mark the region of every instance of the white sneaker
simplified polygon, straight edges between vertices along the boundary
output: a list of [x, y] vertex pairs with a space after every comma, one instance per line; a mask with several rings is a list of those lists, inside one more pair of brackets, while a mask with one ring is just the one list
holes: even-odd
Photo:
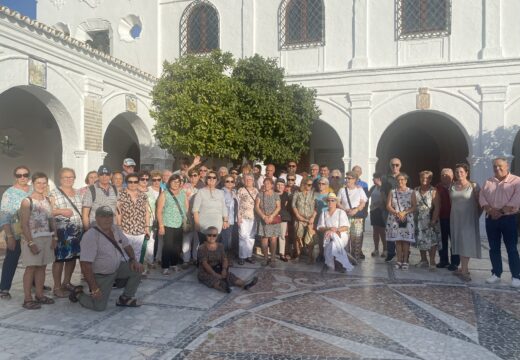
[[516, 278], [512, 278], [511, 286], [516, 288], [520, 288], [520, 279]]
[[491, 284], [496, 284], [500, 282], [501, 280], [501, 278], [496, 276], [494, 273], [492, 276], [487, 279], [486, 278], [486, 283]]
[[162, 273], [163, 275], [168, 276], [170, 274], [170, 270], [168, 269], [164, 269]]

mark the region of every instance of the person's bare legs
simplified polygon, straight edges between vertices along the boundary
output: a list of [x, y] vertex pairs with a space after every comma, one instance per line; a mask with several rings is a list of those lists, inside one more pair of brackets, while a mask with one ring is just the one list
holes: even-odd
[[267, 262], [269, 258], [268, 249], [268, 244], [269, 238], [265, 237], [262, 237], [261, 240], [261, 245], [262, 253], [264, 257], [264, 260]]
[[421, 258], [420, 262], [427, 263], [428, 263], [427, 252], [426, 250], [420, 250], [420, 254]]
[[403, 258], [403, 256], [402, 241], [396, 241], [395, 244], [396, 252], [396, 256], [397, 262], [402, 264], [404, 256]]
[[39, 266], [35, 267], [34, 277], [35, 289], [35, 298], [40, 299], [44, 297], [43, 287], [44, 287], [45, 276], [45, 272], [46, 266]]
[[463, 274], [468, 274], [469, 272], [469, 262], [470, 258], [469, 257], [461, 256], [461, 271], [459, 271]]
[[379, 243], [380, 235], [378, 229], [378, 227], [374, 226], [373, 227], [373, 238], [374, 248], [374, 252], [379, 252]]
[[435, 257], [436, 259], [437, 246], [435, 245], [431, 247], [429, 251], [429, 261], [430, 267], [435, 267], [436, 263]]
[[33, 300], [32, 295], [32, 288], [35, 278], [35, 273], [36, 267], [34, 266], [27, 266], [24, 273], [23, 278], [24, 300], [24, 302], [31, 301]]
[[64, 266], [64, 262], [54, 262], [52, 265], [52, 274], [54, 283], [53, 290], [54, 292], [61, 291], [62, 287], [62, 274]]
[[410, 243], [406, 241], [402, 241], [402, 246], [401, 244], [402, 251], [401, 249], [403, 258], [402, 261], [404, 263], [408, 263], [408, 258], [410, 253], [409, 249], [410, 247]]
[[71, 278], [75, 268], [76, 264], [76, 260], [72, 260], [65, 263], [64, 277], [63, 278], [62, 286], [66, 286], [71, 284]]
[[271, 261], [274, 262], [276, 258], [277, 239], [277, 237], [272, 237], [270, 238], [269, 239], [269, 247], [271, 254]]

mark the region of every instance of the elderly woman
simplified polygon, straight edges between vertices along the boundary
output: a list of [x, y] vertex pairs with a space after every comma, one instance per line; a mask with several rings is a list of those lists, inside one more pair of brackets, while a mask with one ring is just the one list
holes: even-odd
[[246, 290], [249, 289], [257, 283], [258, 279], [256, 276], [247, 283], [229, 271], [229, 262], [223, 244], [217, 243], [218, 231], [216, 227], [211, 226], [206, 229], [206, 237], [207, 241], [198, 248], [198, 260], [199, 266], [198, 277], [199, 281], [209, 287], [225, 292], [231, 293], [231, 286], [238, 286]]
[[[197, 251], [199, 244], [199, 237], [193, 225], [191, 229], [184, 230], [182, 250], [184, 263], [195, 263], [197, 259]], [[198, 185], [200, 178], [197, 170], [191, 170], [188, 172], [189, 182], [183, 185], [184, 190], [188, 199], [188, 204], [187, 219], [188, 223], [192, 225], [194, 224], [194, 220], [192, 211], [195, 198], [195, 196], [199, 190]]]
[[[419, 173], [420, 182], [420, 186], [415, 189], [415, 197], [417, 201], [416, 214], [417, 214], [416, 231], [416, 242], [421, 254], [421, 261], [416, 265], [419, 267], [429, 267], [430, 271], [436, 271], [435, 255], [439, 244], [440, 246], [440, 231], [439, 220], [440, 200], [437, 194], [436, 188], [431, 185], [433, 174], [431, 171], [423, 171]], [[426, 256], [427, 252], [429, 256], [429, 262]]]
[[397, 269], [408, 270], [409, 266], [407, 260], [409, 251], [410, 243], [415, 243], [415, 228], [413, 214], [416, 208], [416, 199], [414, 191], [407, 187], [408, 176], [404, 173], [399, 173], [396, 178], [397, 183], [397, 187], [389, 192], [386, 204], [386, 208], [389, 213], [386, 226], [386, 237], [387, 241], [395, 242], [396, 246], [397, 260], [395, 267]]
[[113, 186], [117, 189], [117, 194], [121, 193], [124, 187], [125, 180], [124, 177], [123, 173], [118, 171], [114, 171], [112, 174], [111, 178], [111, 182]]
[[225, 186], [225, 182], [226, 178], [229, 174], [229, 171], [227, 167], [223, 166], [219, 168], [218, 173], [218, 181], [216, 187], [218, 189], [223, 189]]
[[240, 188], [237, 193], [238, 205], [238, 214], [237, 214], [239, 230], [239, 265], [243, 265], [245, 260], [250, 263], [255, 262], [252, 256], [256, 233], [255, 208], [255, 199], [257, 198], [258, 192], [255, 186], [255, 181], [252, 174], [247, 174], [243, 176], [244, 186]]
[[470, 258], [481, 259], [481, 245], [479, 227], [480, 208], [478, 202], [480, 189], [476, 183], [472, 183], [469, 179], [469, 165], [462, 163], [455, 166], [455, 181], [450, 190], [451, 207], [450, 222], [452, 249], [453, 254], [460, 255], [461, 263], [461, 268], [454, 271], [454, 275], [458, 276], [464, 281], [471, 281], [469, 270], [469, 262]]
[[[286, 190], [285, 182], [284, 179], [277, 179], [275, 187], [276, 187], [276, 193], [280, 196], [281, 206], [280, 214], [281, 216], [281, 235], [278, 242], [279, 246], [279, 254], [280, 260], [286, 262], [289, 260], [288, 253], [288, 247], [286, 244], [286, 237], [288, 233], [288, 225], [292, 219], [290, 212], [290, 194]], [[288, 177], [296, 177], [293, 175], [288, 175]]]
[[[315, 217], [314, 226], [316, 230], [318, 222], [320, 216], [322, 212], [327, 210], [328, 206], [327, 197], [330, 191], [328, 178], [320, 178], [318, 181], [318, 191], [314, 193], [315, 203], [315, 207], [317, 216]], [[324, 262], [323, 250], [324, 232], [317, 232], [318, 245], [319, 253], [316, 259], [317, 262]], [[309, 257], [309, 263], [313, 264], [312, 257]]]
[[[146, 193], [148, 200], [148, 204], [150, 216], [149, 223], [150, 235], [150, 239], [148, 243], [146, 254], [145, 258], [147, 263], [150, 265], [154, 263], [154, 260], [158, 250], [158, 226], [156, 212], [157, 204], [157, 200], [159, 196], [162, 191], [160, 184], [161, 184], [161, 172], [158, 170], [152, 170], [149, 175], [150, 179], [150, 186], [148, 186]], [[143, 271], [143, 275], [147, 275], [148, 270]]]
[[255, 180], [255, 184], [256, 184], [256, 180], [259, 178], [260, 174], [257, 176], [252, 174], [252, 168], [250, 164], [247, 163], [242, 165], [241, 169], [241, 173], [242, 174], [238, 175], [237, 182], [236, 186], [239, 188], [245, 186], [245, 177], [249, 175], [253, 176]]
[[[54, 261], [54, 251], [58, 239], [50, 200], [45, 195], [48, 184], [48, 177], [43, 173], [35, 173], [32, 177], [32, 182], [34, 189], [30, 196], [21, 201], [20, 214], [22, 228], [21, 251], [23, 264], [26, 266], [23, 278], [24, 298], [23, 307], [27, 309], [32, 310], [41, 308], [41, 304], [53, 304], [54, 300], [44, 295], [44, 286], [46, 266]], [[32, 297], [32, 287], [34, 283], [35, 289], [35, 298]]]
[[74, 287], [71, 283], [71, 278], [78, 258], [80, 254], [80, 242], [83, 229], [81, 214], [82, 198], [78, 191], [73, 188], [74, 182], [76, 177], [74, 169], [68, 168], [62, 168], [59, 173], [60, 185], [50, 193], [50, 199], [53, 211], [52, 212], [56, 223], [58, 239], [55, 251], [55, 260], [52, 267], [52, 271], [54, 283], [54, 288], [53, 292], [54, 296], [61, 298], [68, 296], [68, 291], [72, 291]]
[[195, 198], [192, 210], [194, 218], [195, 229], [198, 233], [200, 243], [205, 242], [205, 232], [209, 226], [215, 226], [220, 231], [229, 227], [228, 214], [223, 191], [216, 188], [217, 179], [217, 175], [215, 171], [212, 170], [207, 172], [206, 181], [206, 186], [198, 191]]
[[338, 269], [339, 272], [351, 271], [353, 267], [349, 260], [345, 249], [348, 243], [348, 238], [349, 220], [345, 211], [341, 209], [337, 208], [337, 195], [331, 192], [328, 195], [326, 200], [328, 204], [327, 209], [323, 211], [320, 215], [317, 228], [319, 232], [324, 234], [324, 252], [325, 262], [324, 269]]
[[341, 188], [343, 188], [344, 184], [343, 178], [340, 170], [339, 169], [335, 169], [331, 171], [330, 182], [329, 186], [334, 193], [338, 194]]
[[314, 244], [313, 238], [314, 236], [314, 230], [313, 226], [316, 215], [313, 187], [313, 183], [312, 179], [304, 178], [300, 191], [295, 193], [292, 199], [291, 207], [293, 211], [294, 217], [295, 241], [295, 258], [299, 258], [302, 246], [306, 246], [308, 249], [309, 261], [311, 261]]
[[370, 220], [373, 230], [374, 251], [370, 254], [373, 257], [379, 256], [379, 242], [381, 242], [382, 248], [381, 257], [386, 259], [387, 253], [387, 247], [385, 229], [386, 224], [383, 215], [386, 211], [386, 202], [381, 193], [382, 179], [382, 175], [379, 173], [373, 173], [373, 181], [374, 185], [370, 188], [368, 196], [370, 200]]
[[157, 214], [159, 230], [159, 235], [163, 236], [163, 247], [162, 251], [161, 264], [163, 271], [163, 275], [170, 275], [170, 265], [174, 271], [179, 271], [178, 265], [183, 263], [182, 253], [183, 235], [183, 222], [185, 221], [188, 207], [188, 199], [186, 193], [181, 187], [182, 179], [179, 175], [175, 174], [170, 177], [167, 184], [167, 190], [162, 192], [157, 201]]
[[21, 251], [20, 245], [21, 231], [21, 227], [18, 210], [23, 199], [27, 197], [31, 192], [31, 187], [28, 185], [30, 177], [30, 170], [25, 166], [19, 166], [14, 169], [13, 173], [15, 180], [14, 185], [8, 188], [3, 194], [0, 209], [0, 225], [5, 235], [7, 244], [5, 257], [3, 262], [0, 286], [0, 298], [7, 300], [11, 298], [10, 291], [12, 283], [18, 263]]
[[341, 189], [338, 194], [339, 200], [338, 207], [346, 211], [350, 221], [349, 236], [349, 241], [350, 253], [356, 261], [357, 261], [363, 258], [362, 253], [364, 221], [364, 217], [363, 210], [368, 200], [364, 190], [361, 186], [356, 185], [358, 178], [357, 174], [353, 171], [346, 172], [346, 186]]
[[[263, 189], [257, 196], [255, 203], [255, 209], [260, 219], [258, 234], [261, 238], [262, 254], [263, 252], [264, 260], [261, 266], [266, 266], [270, 264], [271, 267], [275, 267], [276, 256], [277, 238], [281, 236], [281, 217], [279, 213], [281, 209], [281, 203], [279, 195], [274, 190], [274, 182], [270, 177], [265, 177], [263, 183]], [[271, 255], [271, 259], [269, 259], [268, 245]]]
[[82, 197], [83, 197], [90, 185], [94, 185], [98, 179], [98, 174], [96, 170], [94, 170], [88, 172], [85, 178], [85, 184], [87, 185], [79, 189], [79, 192]]
[[138, 190], [139, 182], [139, 176], [135, 172], [126, 176], [127, 188], [120, 193], [117, 203], [118, 214], [117, 218], [117, 222], [132, 247], [137, 261], [143, 264], [145, 253], [141, 254], [145, 238], [150, 236], [149, 226], [150, 212], [148, 204], [148, 199], [147, 194]]
[[224, 177], [223, 181], [224, 185], [223, 189], [224, 193], [224, 198], [228, 213], [228, 218], [229, 226], [225, 229], [223, 229], [220, 235], [220, 239], [223, 245], [226, 252], [227, 252], [229, 256], [232, 248], [232, 236], [236, 226], [236, 210], [238, 206], [238, 202], [236, 193], [235, 188], [235, 179], [230, 175]]

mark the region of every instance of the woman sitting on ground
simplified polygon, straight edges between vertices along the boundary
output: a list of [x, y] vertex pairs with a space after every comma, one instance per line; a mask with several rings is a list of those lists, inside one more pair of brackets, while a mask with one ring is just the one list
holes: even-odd
[[199, 246], [198, 253], [198, 261], [199, 265], [198, 276], [199, 281], [203, 283], [207, 286], [225, 292], [231, 292], [230, 286], [237, 286], [247, 290], [257, 283], [258, 279], [256, 276], [247, 283], [229, 271], [229, 262], [223, 244], [217, 242], [218, 229], [212, 226], [207, 228], [206, 233], [206, 242]]

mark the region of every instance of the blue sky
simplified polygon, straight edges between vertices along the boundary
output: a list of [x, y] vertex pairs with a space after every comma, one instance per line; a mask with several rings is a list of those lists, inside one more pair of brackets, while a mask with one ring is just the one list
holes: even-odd
[[28, 16], [32, 19], [36, 19], [36, 0], [0, 0], [0, 4], [8, 7], [19, 12], [24, 15]]

